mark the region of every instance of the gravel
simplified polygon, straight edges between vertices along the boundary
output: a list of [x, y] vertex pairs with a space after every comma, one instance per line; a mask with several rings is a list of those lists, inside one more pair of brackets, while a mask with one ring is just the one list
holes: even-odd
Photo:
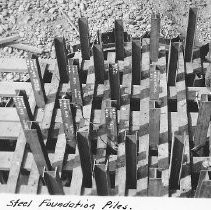
[[[197, 6], [199, 10], [196, 38], [201, 42], [207, 42], [211, 40], [211, 13], [211, 0], [194, 0], [190, 1], [184, 0], [180, 1], [172, 0], [103, 0], [74, 0], [70, 1], [66, 0], [37, 0], [33, 1], [27, 0], [3, 0], [0, 9], [0, 36], [4, 37], [9, 35], [18, 34], [22, 37], [22, 41], [31, 45], [39, 47], [49, 52], [43, 55], [44, 58], [55, 58], [54, 48], [52, 45], [53, 38], [56, 36], [64, 36], [69, 44], [73, 45], [79, 43], [79, 37], [77, 33], [68, 23], [64, 16], [58, 11], [61, 9], [67, 13], [71, 21], [77, 26], [78, 18], [82, 16], [88, 18], [90, 33], [91, 37], [94, 37], [99, 28], [102, 32], [111, 31], [114, 25], [114, 19], [123, 19], [124, 23], [124, 29], [134, 37], [141, 37], [145, 32], [150, 30], [150, 16], [153, 11], [161, 13], [161, 35], [165, 37], [170, 38], [177, 36], [179, 34], [185, 34], [187, 25], [187, 19], [189, 6]], [[19, 57], [24, 57], [24, 54], [21, 50], [0, 48], [0, 57], [7, 57], [14, 56]]]
[[[115, 19], [123, 19], [124, 23], [124, 30], [134, 37], [139, 37], [150, 30], [150, 17], [152, 12], [159, 12], [161, 16], [161, 36], [168, 38], [172, 38], [180, 34], [185, 35], [186, 31], [189, 6], [196, 6], [199, 8], [196, 35], [196, 39], [204, 44], [211, 40], [211, 0], [183, 0], [179, 1], [175, 0], [104, 0], [43, 0], [2, 0], [0, 7], [0, 36], [4, 37], [16, 34], [19, 34], [23, 42], [43, 49], [48, 52], [41, 56], [45, 58], [55, 58], [55, 50], [53, 44], [53, 40], [55, 36], [64, 36], [69, 44], [73, 45], [79, 43], [79, 37], [77, 33], [68, 23], [64, 16], [58, 11], [61, 9], [67, 13], [71, 21], [77, 26], [78, 17], [87, 17], [88, 19], [91, 38], [94, 37], [99, 29], [103, 32], [112, 31]], [[0, 81], [27, 81], [29, 78], [29, 74], [0, 73]], [[26, 56], [26, 52], [8, 47], [0, 47], [0, 57], [11, 57], [13, 56], [23, 58]], [[0, 106], [3, 106], [7, 103], [8, 99], [0, 97]]]

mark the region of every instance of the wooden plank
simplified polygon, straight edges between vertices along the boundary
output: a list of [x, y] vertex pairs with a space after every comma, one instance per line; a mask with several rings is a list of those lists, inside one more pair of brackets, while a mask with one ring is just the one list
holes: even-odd
[[28, 183], [27, 187], [23, 193], [28, 194], [38, 194], [39, 190], [40, 192], [40, 187], [39, 182], [40, 184], [40, 178], [39, 180], [40, 176], [39, 171], [35, 162], [33, 158], [32, 160], [31, 167], [30, 177], [29, 175]]
[[101, 110], [98, 109], [94, 109], [93, 112], [94, 117], [93, 118], [93, 123], [96, 127], [97, 130], [97, 126], [100, 126]]
[[116, 59], [115, 61], [115, 52], [108, 52], [107, 57], [107, 61], [110, 63], [115, 63]]
[[55, 107], [57, 92], [58, 92], [59, 82], [58, 77], [55, 72], [53, 75], [52, 80], [49, 87], [48, 91], [46, 91], [47, 93], [47, 102], [44, 109], [43, 113], [44, 113], [43, 119], [41, 125], [41, 130], [47, 130], [49, 129], [51, 125], [51, 121], [52, 117]]
[[150, 62], [150, 39], [148, 38], [142, 38], [142, 61], [141, 66], [142, 64], [142, 71], [147, 71], [149, 70]]
[[[3, 192], [16, 193], [18, 182], [20, 170], [22, 163], [24, 155], [26, 142], [25, 136], [22, 129], [19, 128], [19, 132], [18, 136], [15, 150], [11, 161], [11, 165], [13, 166], [10, 170], [8, 178], [6, 190]], [[36, 104], [33, 96], [31, 95], [30, 94], [29, 101], [32, 113], [34, 113]], [[0, 84], [2, 84], [1, 82]], [[16, 125], [15, 127], [17, 127]], [[20, 124], [19, 125], [20, 127]]]
[[140, 118], [139, 117], [140, 111], [131, 111], [131, 117], [132, 119], [130, 123], [132, 124], [129, 126], [129, 127], [132, 133], [134, 133], [138, 131], [139, 131], [140, 123], [139, 125]]
[[[16, 189], [17, 187], [20, 170], [20, 166], [21, 167], [24, 155], [26, 141], [25, 136], [22, 130], [21, 130], [20, 134], [19, 134], [15, 150], [13, 154], [11, 165], [14, 166], [10, 168], [9, 174], [7, 182], [6, 190], [4, 192], [12, 193], [16, 193], [17, 192]], [[1, 187], [0, 189], [1, 191]], [[19, 130], [20, 132], [20, 129]]]
[[[25, 148], [25, 145], [26, 141], [23, 132], [21, 132], [18, 137], [16, 147], [11, 163], [13, 166], [9, 173], [8, 181], [7, 183], [7, 187], [6, 191], [8, 192], [15, 193], [17, 189], [19, 174], [21, 164], [23, 160]], [[33, 114], [35, 107], [35, 101], [33, 98], [35, 97], [30, 96], [29, 99], [30, 104]], [[19, 87], [14, 89], [23, 89], [22, 88], [22, 87], [20, 88], [20, 83], [17, 83], [17, 87]], [[17, 128], [17, 126], [13, 126], [13, 127]], [[31, 177], [32, 175], [34, 173], [31, 173]], [[34, 184], [34, 183], [35, 182], [31, 183]], [[36, 190], [35, 194], [37, 192]], [[20, 132], [20, 127], [19, 130]], [[14, 83], [13, 84], [14, 86]], [[31, 88], [30, 89], [31, 91]], [[30, 182], [29, 183], [30, 185]]]
[[[139, 88], [140, 99], [140, 103], [139, 122], [138, 145], [137, 170], [137, 195], [142, 196], [147, 196], [148, 182], [148, 178], [149, 150], [149, 78], [146, 78], [141, 80], [140, 89]], [[142, 71], [147, 71], [149, 72], [150, 59], [149, 54], [149, 50], [148, 52], [146, 51], [147, 52], [142, 52], [142, 54], [141, 67]], [[149, 39], [142, 39], [142, 48], [149, 44]]]
[[31, 83], [21, 82], [1, 82], [0, 85], [0, 96], [5, 97], [12, 97], [16, 95], [16, 90], [25, 90], [28, 96], [32, 92], [32, 88]]
[[[187, 62], [185, 63], [186, 67], [186, 73], [189, 74], [194, 74], [192, 73], [196, 74], [200, 74], [204, 73], [202, 72], [202, 68], [201, 61], [200, 60], [202, 59], [195, 59], [191, 62]], [[205, 67], [204, 70], [205, 71], [206, 71]], [[194, 78], [193, 81], [191, 82], [194, 82]], [[193, 86], [193, 83], [192, 84]]]
[[[83, 118], [85, 118], [86, 119], [81, 119], [81, 115], [78, 119], [76, 115], [76, 122], [78, 122], [80, 121], [81, 126], [79, 125], [81, 131], [89, 131], [90, 119], [91, 119], [92, 103], [94, 95], [95, 81], [95, 76], [94, 72], [93, 61], [90, 67], [89, 66], [86, 84], [85, 90], [83, 93], [84, 106], [83, 107]], [[85, 61], [85, 63], [87, 62], [89, 61]]]
[[[178, 74], [181, 73], [184, 75], [183, 80], [181, 82], [177, 82], [176, 84], [177, 92], [177, 105], [178, 117], [180, 128], [179, 128], [181, 132], [187, 131], [188, 120], [187, 119], [187, 105], [186, 92], [185, 75], [184, 65], [182, 65], [183, 60], [183, 56], [181, 51], [179, 57]], [[182, 128], [182, 126], [185, 126], [185, 128]]]
[[[205, 87], [187, 87], [187, 100], [194, 100], [198, 99], [199, 100], [201, 99], [201, 95], [204, 94], [208, 94], [210, 93], [208, 89]], [[176, 99], [177, 90], [176, 87], [171, 86], [170, 88], [169, 86], [170, 94], [170, 99]]]
[[[32, 153], [28, 151], [26, 151], [24, 155], [24, 157], [22, 167], [27, 170], [30, 171], [31, 171], [32, 162], [34, 161], [34, 157]], [[54, 155], [53, 153], [49, 153], [48, 155], [50, 160], [50, 162], [54, 163]]]
[[[34, 158], [32, 153], [26, 151], [23, 162], [22, 167], [27, 170], [30, 171], [30, 174], [27, 187], [26, 188], [22, 187], [21, 182], [19, 187], [18, 185], [18, 193], [24, 193], [35, 194], [40, 193], [40, 188], [34, 188], [33, 185], [35, 185], [35, 186], [39, 184], [40, 179], [36, 180], [36, 177], [40, 175], [39, 174], [38, 170], [32, 171], [31, 172], [32, 163], [34, 162]], [[53, 154], [49, 154], [49, 158], [52, 163], [54, 164], [54, 158]], [[47, 193], [48, 195], [48, 191], [47, 189]], [[41, 187], [40, 185], [39, 187]]]
[[125, 142], [123, 142], [118, 144], [117, 155], [117, 162], [115, 180], [115, 187], [117, 188], [117, 192], [119, 196], [124, 196], [126, 192], [126, 166], [125, 149]]
[[163, 70], [165, 70], [160, 73], [160, 85], [159, 83], [160, 89], [159, 95], [158, 108], [160, 105], [160, 133], [159, 137], [158, 154], [158, 168], [160, 168], [162, 173], [162, 176], [161, 174], [163, 188], [162, 189], [162, 196], [168, 196], [169, 194], [169, 131], [168, 118], [168, 114], [167, 99], [168, 101], [167, 92], [167, 84], [166, 65], [166, 50], [167, 50], [164, 46], [160, 46], [159, 51], [159, 52], [163, 51], [163, 56], [158, 59], [157, 65], [159, 69], [163, 68]]
[[120, 113], [119, 124], [119, 128], [118, 126], [120, 137], [120, 141], [123, 141], [121, 136], [124, 136], [126, 131], [126, 133], [130, 131], [131, 118], [130, 116], [131, 112], [130, 107], [131, 89], [132, 84], [131, 65], [129, 66], [124, 66], [122, 82], [121, 90], [121, 102]]
[[[157, 193], [157, 196], [168, 196], [168, 184], [169, 186], [168, 179], [169, 179], [168, 174], [169, 174], [168, 167], [168, 121], [167, 98], [167, 82], [165, 70], [166, 66], [165, 54], [166, 50], [165, 47], [160, 46], [159, 51], [163, 51], [163, 56], [158, 59], [156, 63], [151, 64], [155, 66], [153, 70], [158, 69], [162, 69], [165, 71], [159, 71], [159, 80], [155, 80], [155, 84], [158, 88], [157, 93], [152, 98], [156, 100], [151, 100], [149, 104], [150, 112], [153, 111], [150, 109], [158, 110], [158, 116], [153, 118], [154, 120], [151, 121], [151, 117], [149, 124], [149, 130], [156, 138], [156, 143], [152, 146], [150, 144], [149, 165], [150, 168], [154, 168], [159, 167], [161, 171], [161, 176], [159, 177], [155, 177], [149, 179], [149, 185], [148, 194], [152, 193], [150, 188], [152, 188], [153, 183], [158, 184], [154, 190], [158, 190], [151, 195], [155, 196]], [[157, 131], [152, 132], [150, 128], [153, 123]], [[157, 180], [154, 180], [161, 177], [161, 182]], [[149, 137], [151, 141], [151, 134]]]
[[5, 37], [0, 39], [0, 45], [9, 43], [10, 42], [16, 41], [16, 40], [20, 39], [20, 36], [18, 35], [12, 35], [14, 36]]
[[97, 144], [96, 159], [97, 163], [105, 163], [106, 154], [107, 142], [107, 135], [105, 130], [105, 125], [103, 125], [99, 127], [98, 131], [97, 135], [98, 133], [97, 140]]
[[81, 166], [81, 162], [79, 152], [78, 147], [76, 147], [76, 150], [73, 158], [74, 160], [73, 169], [71, 182], [70, 187], [70, 195], [81, 195], [82, 183], [83, 179], [83, 175]]
[[11, 152], [1, 151], [0, 154], [0, 161], [1, 159], [0, 164], [0, 170], [8, 170], [9, 172], [11, 165], [11, 161], [13, 156], [13, 152]]
[[[108, 51], [108, 53], [111, 51], [115, 51], [115, 43], [114, 42], [112, 43], [103, 43], [102, 47], [103, 45], [103, 51]], [[130, 51], [131, 51], [132, 47], [131, 47], [132, 45], [131, 46], [131, 42], [128, 41], [128, 42], [124, 40], [124, 47], [129, 49], [127, 50]]]
[[0, 122], [1, 133], [0, 138], [1, 139], [16, 140], [17, 140], [17, 139], [19, 135], [21, 126], [20, 123], [16, 122]]
[[[44, 109], [36, 107], [37, 108], [36, 111], [36, 121], [38, 122], [42, 122], [44, 115]], [[45, 83], [45, 91], [48, 92], [49, 92], [50, 88], [50, 84], [52, 83]], [[35, 101], [34, 94], [30, 95], [29, 99], [29, 103], [32, 104], [33, 101]], [[31, 107], [31, 105], [29, 106]]]
[[177, 134], [180, 134], [184, 136], [184, 155], [186, 155], [186, 160], [187, 161], [183, 162], [182, 173], [180, 181], [180, 192], [186, 193], [190, 193], [192, 188], [191, 184], [190, 163], [190, 158], [189, 141], [188, 122], [187, 108], [187, 104], [186, 91], [187, 91], [185, 81], [185, 70], [184, 66], [183, 53], [181, 52], [179, 53], [178, 68], [178, 74], [183, 74], [184, 76], [184, 80], [183, 80], [179, 83], [178, 81], [176, 85], [177, 91], [177, 111], [178, 117], [179, 133]]
[[87, 79], [86, 84], [86, 90], [83, 95], [84, 100], [83, 112], [83, 116], [80, 120], [79, 124], [79, 128], [77, 132], [78, 145], [79, 155], [80, 153], [81, 164], [83, 175], [83, 187], [86, 188], [92, 188], [92, 166], [93, 164], [92, 160], [90, 136], [90, 127], [91, 129], [90, 122], [91, 124], [93, 120], [92, 113], [92, 103], [94, 95], [95, 81], [95, 77], [93, 69], [93, 61], [90, 67], [89, 67]]
[[[99, 158], [100, 163], [101, 161], [105, 163], [106, 154], [107, 142], [107, 138], [105, 122], [105, 111], [107, 100], [109, 99], [110, 95], [110, 85], [109, 80], [104, 80], [103, 93], [103, 97], [101, 105], [100, 122], [99, 129], [98, 127], [97, 140], [97, 144], [96, 159], [97, 163]], [[108, 66], [106, 66], [106, 73], [108, 73]]]
[[[27, 67], [25, 59], [21, 58], [16, 58], [12, 57], [14, 58], [1, 58], [0, 61], [0, 72], [9, 72], [26, 73], [27, 71]], [[41, 69], [47, 64], [49, 65], [48, 68], [51, 72], [52, 68], [54, 69], [54, 62], [56, 62], [52, 59], [39, 59], [41, 65]]]
[[[200, 145], [205, 145], [205, 144], [207, 140], [207, 136], [210, 119], [211, 113], [211, 102], [209, 101], [203, 101], [202, 99], [199, 109], [199, 113], [197, 121], [197, 123], [194, 135], [194, 147], [196, 147]], [[199, 151], [201, 157], [202, 155], [203, 157], [203, 151]]]
[[174, 132], [178, 131], [179, 125], [178, 126], [178, 121], [177, 112], [169, 112], [169, 120], [171, 121], [170, 124], [171, 131], [170, 129], [171, 134], [170, 132], [171, 135], [170, 136], [172, 137], [174, 133]]
[[12, 43], [7, 46], [15, 48], [17, 49], [26, 51], [36, 54], [42, 54], [44, 50], [40, 48], [25, 44], [19, 43]]

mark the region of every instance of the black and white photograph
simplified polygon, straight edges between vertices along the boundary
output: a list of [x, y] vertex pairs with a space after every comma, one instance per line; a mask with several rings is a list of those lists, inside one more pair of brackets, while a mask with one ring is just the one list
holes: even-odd
[[[0, 0], [0, 192], [2, 197], [0, 206], [7, 209], [18, 207], [40, 208], [45, 207], [106, 210], [133, 210], [140, 209], [141, 201], [138, 199], [158, 198], [160, 202], [167, 197], [182, 199], [189, 198], [211, 198], [211, 0], [52, 0]], [[33, 199], [39, 200], [35, 206]], [[194, 202], [202, 199], [190, 199]]]

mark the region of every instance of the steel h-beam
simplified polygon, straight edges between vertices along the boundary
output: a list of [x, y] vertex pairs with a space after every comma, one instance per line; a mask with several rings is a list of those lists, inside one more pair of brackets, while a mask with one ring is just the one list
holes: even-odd
[[168, 77], [167, 80], [167, 85], [170, 86], [176, 86], [176, 74], [177, 70], [178, 60], [180, 49], [180, 43], [178, 42], [172, 42], [171, 40], [170, 45], [170, 47], [168, 59], [167, 76]]
[[121, 99], [120, 92], [120, 79], [119, 68], [117, 63], [113, 64], [110, 64], [109, 67], [109, 78], [111, 93], [111, 100], [117, 100], [117, 108], [121, 107], [120, 106]]
[[153, 13], [151, 17], [151, 25], [150, 42], [150, 63], [155, 62], [159, 61], [158, 60], [159, 50], [159, 44], [160, 28], [160, 15], [158, 14]]
[[93, 164], [92, 163], [92, 159], [91, 148], [89, 140], [89, 133], [87, 132], [77, 132], [77, 139], [78, 147], [81, 163], [82, 170], [83, 174], [83, 186], [89, 188], [93, 187], [92, 186], [92, 168]]
[[189, 11], [188, 25], [186, 37], [185, 43], [185, 47], [184, 58], [185, 62], [190, 62], [192, 61], [193, 53], [193, 49], [195, 34], [196, 25], [197, 21], [197, 8], [190, 8]]
[[126, 153], [126, 177], [127, 189], [136, 189], [137, 187], [137, 135], [126, 135], [125, 149]]
[[49, 192], [52, 195], [62, 195], [66, 194], [64, 192], [62, 183], [61, 178], [59, 175], [59, 172], [57, 168], [54, 168], [56, 169], [52, 171], [48, 171], [44, 169], [43, 176], [43, 178], [45, 182]]
[[104, 84], [104, 76], [105, 72], [104, 61], [104, 56], [102, 46], [98, 44], [99, 45], [95, 44], [93, 47], [93, 52], [94, 62], [96, 81], [99, 84]]
[[15, 104], [16, 109], [20, 119], [21, 124], [23, 129], [27, 129], [28, 127], [27, 121], [31, 121], [33, 120], [33, 116], [30, 107], [25, 90], [16, 90], [16, 96], [13, 97], [13, 100]]
[[180, 180], [182, 168], [184, 151], [184, 136], [180, 135], [174, 135], [173, 138], [171, 153], [170, 164], [169, 170], [170, 168], [169, 185], [170, 189], [175, 190], [180, 188]]
[[31, 151], [34, 157], [35, 162], [37, 166], [39, 172], [42, 177], [42, 175], [44, 170], [44, 166], [49, 172], [52, 169], [50, 161], [48, 155], [43, 139], [41, 131], [39, 126], [37, 122], [33, 121], [28, 121], [28, 128], [24, 129], [24, 133], [26, 138], [26, 140], [29, 145]]
[[103, 44], [102, 39], [102, 34], [100, 30], [98, 30], [97, 33], [97, 42], [102, 48]]
[[69, 79], [68, 81], [67, 64], [67, 56], [65, 43], [65, 39], [62, 37], [56, 37], [54, 40], [54, 44], [55, 48], [57, 61], [58, 65], [60, 80], [63, 83], [68, 83]]
[[160, 116], [161, 112], [160, 108], [150, 108], [149, 111], [149, 137], [150, 141], [149, 144], [151, 149], [153, 150], [157, 150], [158, 148], [159, 143], [160, 127]]
[[71, 148], [75, 149], [76, 145], [76, 136], [74, 123], [72, 113], [70, 102], [70, 100], [68, 99], [60, 99], [59, 101], [60, 105], [62, 118], [64, 130], [66, 138], [67, 143]]
[[112, 149], [116, 151], [117, 149], [118, 137], [117, 120], [117, 111], [115, 107], [106, 107], [105, 110], [105, 117], [106, 127], [108, 142], [108, 144]]
[[96, 183], [97, 189], [97, 194], [101, 196], [105, 196], [109, 195], [110, 183], [110, 181], [108, 171], [108, 166], [107, 162], [106, 164], [101, 164], [95, 163], [94, 167], [94, 171]]
[[82, 108], [83, 104], [82, 98], [81, 87], [81, 86], [78, 73], [78, 67], [77, 65], [73, 65], [73, 61], [74, 60], [70, 59], [68, 61], [68, 71], [70, 83], [71, 94], [72, 96], [72, 100], [71, 102], [77, 106], [78, 106]]
[[85, 60], [90, 60], [90, 46], [89, 33], [88, 22], [87, 18], [79, 18], [78, 23], [79, 27], [80, 39], [81, 47], [82, 59]]
[[150, 66], [150, 100], [159, 100], [160, 86], [160, 71], [158, 70], [156, 70], [156, 65], [152, 64]]
[[36, 103], [39, 108], [43, 108], [45, 107], [46, 99], [47, 101], [46, 97], [43, 80], [41, 75], [41, 71], [40, 66], [38, 61], [38, 57], [29, 53], [27, 59], [26, 57], [26, 62], [29, 75], [30, 75], [30, 81], [31, 81], [34, 94]]
[[140, 85], [141, 75], [141, 46], [140, 39], [133, 39], [132, 42], [132, 83], [135, 85]]
[[149, 168], [149, 177], [148, 192], [148, 196], [158, 197], [162, 196], [163, 192], [163, 188], [162, 177], [161, 179], [162, 175], [162, 171], [158, 168]]
[[123, 21], [121, 20], [115, 20], [115, 30], [114, 28], [115, 39], [116, 55], [116, 61], [120, 60], [124, 60], [124, 34]]

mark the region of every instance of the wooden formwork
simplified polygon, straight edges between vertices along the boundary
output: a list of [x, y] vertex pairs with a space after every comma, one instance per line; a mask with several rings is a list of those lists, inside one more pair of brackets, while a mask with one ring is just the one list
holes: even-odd
[[[204, 75], [209, 64], [204, 60], [203, 53], [204, 46], [195, 48], [193, 44], [195, 28], [195, 23], [190, 21], [188, 27], [189, 35], [184, 45], [179, 39], [167, 40], [159, 37], [160, 23], [160, 16], [153, 13], [151, 35], [132, 40], [124, 31], [122, 21], [116, 20], [114, 31], [106, 34], [98, 33], [98, 42], [90, 49], [87, 21], [83, 18], [79, 20], [79, 31], [84, 34], [81, 38], [82, 58], [77, 56], [70, 58], [66, 55], [65, 43], [63, 38], [57, 37], [54, 41], [58, 60], [38, 60], [31, 56], [27, 60], [21, 59], [2, 59], [0, 66], [0, 72], [29, 72], [31, 82], [0, 82], [0, 96], [12, 98], [7, 107], [0, 107], [0, 154], [1, 158], [0, 167], [0, 192], [18, 193], [49, 194], [148, 196], [197, 197], [207, 197], [209, 193], [209, 170], [210, 164], [209, 149], [210, 95], [204, 84]], [[196, 18], [196, 10], [192, 9], [189, 18]], [[29, 67], [33, 62], [36, 68], [32, 72]]]

